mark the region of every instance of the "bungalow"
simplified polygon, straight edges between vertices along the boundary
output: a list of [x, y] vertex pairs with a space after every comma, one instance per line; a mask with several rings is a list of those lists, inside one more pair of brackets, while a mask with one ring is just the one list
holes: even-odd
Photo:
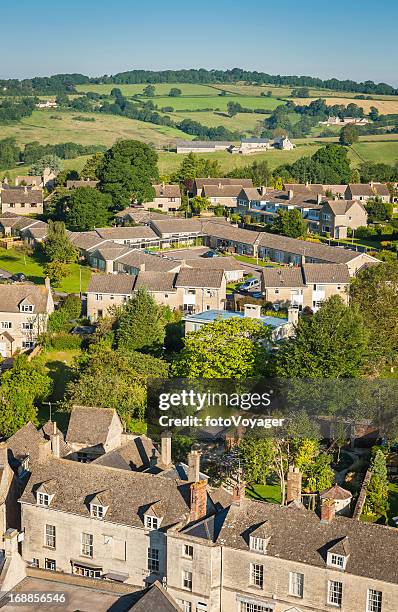
[[150, 220], [150, 227], [159, 237], [161, 246], [166, 248], [182, 244], [191, 245], [196, 243], [197, 239], [203, 235], [202, 228], [202, 221], [193, 218], [189, 219], [179, 218], [174, 219], [168, 218], [163, 219]]
[[257, 251], [257, 246], [261, 233], [239, 228], [228, 224], [209, 222], [204, 225], [203, 229], [205, 236], [205, 242], [211, 247], [225, 249], [235, 252], [241, 255], [255, 256]]
[[95, 230], [99, 237], [105, 240], [109, 240], [117, 244], [129, 245], [140, 248], [144, 248], [152, 245], [155, 246], [159, 245], [159, 240], [157, 235], [150, 227], [144, 226], [138, 226], [134, 227], [118, 227], [98, 228]]
[[23, 186], [25, 187], [9, 187], [4, 185], [0, 187], [0, 195], [1, 213], [10, 212], [21, 215], [38, 214], [43, 214], [43, 192], [41, 188]]
[[261, 283], [262, 292], [266, 301], [283, 306], [294, 306], [301, 310], [309, 306], [314, 311], [318, 309], [323, 302], [333, 295], [338, 295], [348, 304], [348, 290], [350, 282], [350, 273], [346, 264], [315, 264], [305, 263], [301, 267], [275, 268], [264, 268], [262, 272]]
[[137, 206], [128, 207], [125, 209], [116, 213], [115, 218], [117, 225], [126, 225], [130, 224], [135, 225], [145, 225], [149, 224], [150, 220], [155, 219], [164, 219], [165, 215], [161, 213], [151, 212], [153, 211], [148, 211], [141, 205]]
[[185, 328], [185, 333], [187, 333], [199, 330], [202, 326], [211, 323], [233, 319], [239, 319], [252, 318], [260, 320], [263, 324], [271, 329], [272, 333], [272, 338], [275, 342], [289, 337], [294, 334], [294, 330], [298, 320], [298, 310], [295, 308], [290, 308], [288, 314], [288, 318], [283, 318], [261, 315], [261, 305], [246, 304], [244, 308], [244, 313], [240, 312], [221, 310], [210, 310], [184, 316]]

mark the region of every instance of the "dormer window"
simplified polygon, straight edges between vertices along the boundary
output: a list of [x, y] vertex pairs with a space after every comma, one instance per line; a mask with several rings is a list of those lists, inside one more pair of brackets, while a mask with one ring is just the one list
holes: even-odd
[[329, 552], [328, 554], [327, 563], [329, 566], [335, 567], [339, 569], [345, 569], [347, 558], [345, 556]]
[[149, 529], [154, 530], [158, 529], [160, 525], [160, 521], [158, 517], [150, 516], [145, 516], [145, 527]]
[[250, 539], [250, 549], [257, 552], [265, 554], [266, 550], [266, 543], [264, 539], [259, 537], [255, 537], [251, 536]]
[[93, 518], [102, 519], [105, 515], [106, 511], [106, 507], [96, 504], [90, 504], [90, 513]]
[[41, 506], [48, 506], [50, 505], [51, 497], [49, 494], [45, 493], [38, 492], [37, 497], [37, 504]]
[[33, 305], [31, 304], [22, 304], [21, 307], [21, 312], [30, 313], [34, 312], [33, 311]]

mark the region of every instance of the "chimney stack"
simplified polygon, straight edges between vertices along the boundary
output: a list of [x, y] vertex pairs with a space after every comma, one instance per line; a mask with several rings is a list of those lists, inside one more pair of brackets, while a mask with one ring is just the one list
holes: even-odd
[[163, 466], [168, 467], [172, 465], [171, 442], [171, 431], [164, 431], [161, 435], [161, 459]]
[[301, 502], [302, 475], [299, 469], [293, 466], [289, 466], [289, 470], [287, 476], [287, 488], [286, 503], [288, 504], [291, 502], [296, 500]]
[[192, 450], [188, 455], [188, 482], [200, 482], [200, 459], [201, 453], [197, 450]]
[[292, 189], [289, 189], [288, 192], [288, 199], [289, 201], [293, 199], [293, 197], [294, 193]]
[[51, 440], [43, 440], [39, 442], [38, 451], [38, 460], [40, 463], [44, 462], [50, 457], [51, 453]]
[[51, 291], [51, 286], [50, 279], [47, 275], [45, 278], [45, 286], [48, 291]]
[[8, 558], [12, 557], [18, 553], [18, 533], [17, 529], [12, 528], [8, 528], [5, 532], [3, 537], [4, 539], [5, 557]]
[[260, 195], [263, 196], [266, 194], [266, 188], [265, 186], [261, 186], [260, 189]]
[[317, 203], [318, 205], [322, 203], [323, 197], [323, 195], [321, 194], [317, 194]]
[[336, 511], [335, 500], [329, 499], [325, 499], [321, 501], [321, 511], [320, 509], [321, 521], [323, 523], [331, 523], [335, 517]]
[[241, 504], [245, 497], [245, 493], [246, 483], [245, 481], [239, 479], [239, 481], [233, 486], [232, 493], [232, 503], [239, 506]]
[[57, 427], [55, 420], [52, 424], [53, 428], [51, 435], [50, 433], [51, 448], [53, 456], [60, 458], [61, 454], [60, 447], [61, 437]]
[[201, 519], [205, 517], [207, 512], [207, 483], [204, 479], [197, 482], [193, 482], [190, 486], [191, 495], [190, 512], [190, 521], [196, 521]]

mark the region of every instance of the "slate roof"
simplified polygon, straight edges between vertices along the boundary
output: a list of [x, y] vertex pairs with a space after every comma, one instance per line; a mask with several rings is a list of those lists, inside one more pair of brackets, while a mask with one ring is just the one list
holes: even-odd
[[352, 498], [352, 494], [347, 490], [341, 487], [336, 483], [334, 486], [328, 489], [323, 491], [320, 495], [321, 499], [332, 499], [341, 501], [343, 500], [347, 500]]
[[207, 235], [228, 241], [232, 241], [247, 244], [254, 244], [258, 239], [261, 233], [253, 231], [239, 228], [232, 226], [229, 224], [221, 224], [210, 221], [204, 224], [203, 228], [203, 232]]
[[323, 184], [296, 184], [284, 183], [283, 187], [285, 191], [292, 190], [296, 194], [300, 193], [307, 194], [311, 193], [315, 195], [319, 194], [323, 194], [324, 190]]
[[30, 421], [23, 426], [7, 440], [6, 445], [11, 450], [13, 457], [17, 460], [28, 455], [29, 455], [30, 459], [35, 460], [38, 458], [39, 445], [43, 440], [43, 436]]
[[126, 609], [136, 612], [181, 612], [181, 608], [170, 594], [162, 586], [158, 580], [142, 591], [124, 597], [124, 600], [133, 604]]
[[123, 219], [128, 218], [132, 219], [136, 223], [146, 223], [153, 219], [164, 219], [165, 215], [161, 213], [154, 212], [143, 209], [137, 209], [137, 207], [129, 207], [125, 209], [116, 213], [115, 217]]
[[227, 257], [223, 257], [207, 258], [200, 257], [193, 259], [185, 259], [185, 265], [192, 268], [207, 269], [220, 269], [226, 271], [240, 271], [244, 270], [244, 264], [238, 261], [233, 257], [225, 256]]
[[115, 243], [110, 240], [108, 240], [101, 243], [98, 247], [91, 249], [91, 254], [97, 254], [105, 260], [109, 260], [110, 261], [118, 258], [126, 254], [130, 253], [131, 249], [125, 245]]
[[351, 193], [355, 198], [356, 194], [358, 196], [367, 196], [372, 197], [376, 196], [370, 184], [366, 183], [364, 184], [348, 184], [348, 188], [350, 189]]
[[155, 197], [160, 198], [164, 197], [165, 198], [180, 198], [181, 194], [179, 185], [173, 184], [166, 184], [154, 184], [153, 187], [155, 191]]
[[389, 196], [391, 195], [387, 185], [383, 183], [374, 182], [373, 185], [373, 187], [378, 195], [383, 196]]
[[41, 204], [43, 201], [43, 193], [41, 189], [34, 189], [26, 187], [15, 187], [11, 188], [0, 190], [0, 199], [2, 203], [8, 203], [6, 204], [17, 203], [15, 204], [24, 203]]
[[175, 283], [176, 287], [208, 288], [219, 288], [221, 287], [224, 275], [223, 270], [204, 270], [187, 268], [183, 267], [178, 274]]
[[105, 293], [127, 295], [132, 293], [135, 279], [135, 277], [127, 274], [110, 274], [92, 273], [87, 289], [87, 293]]
[[325, 245], [321, 243], [316, 243], [292, 238], [266, 232], [262, 232], [260, 236], [259, 245], [268, 248], [300, 255], [332, 263], [347, 263], [358, 257], [361, 253], [347, 249]]
[[105, 444], [113, 418], [116, 413], [113, 409], [95, 407], [79, 406], [74, 406], [72, 409], [66, 436], [66, 443], [77, 443], [84, 444], [88, 446], [93, 446]]
[[228, 178], [198, 178], [194, 180], [194, 184], [196, 187], [196, 189], [201, 189], [205, 186], [216, 185], [237, 185], [241, 187], [253, 187], [252, 179]]
[[345, 571], [358, 576], [394, 583], [398, 583], [398, 566], [395, 561], [395, 551], [398, 545], [398, 529], [366, 523], [337, 515], [330, 523], [323, 523], [316, 514], [310, 511], [263, 502], [258, 502], [245, 499], [240, 506], [232, 505], [225, 512], [225, 518], [217, 540], [218, 544], [236, 549], [249, 550], [249, 534], [266, 520], [272, 528], [271, 535], [267, 548], [267, 555], [320, 567], [326, 567], [326, 555], [329, 550], [345, 537], [349, 538], [350, 552]]
[[134, 240], [155, 239], [158, 237], [155, 233], [150, 227], [144, 226], [135, 226], [133, 227], [118, 227], [100, 228], [96, 229], [96, 232], [100, 238], [107, 240]]
[[[34, 305], [34, 312], [30, 314], [34, 315], [40, 313], [46, 313], [47, 311], [48, 289], [44, 286], [29, 284], [17, 283], [19, 284], [7, 285], [0, 285], [0, 312], [16, 313], [20, 313], [19, 306], [24, 299]], [[30, 313], [26, 313], [27, 317]]]
[[241, 191], [241, 185], [204, 185], [202, 193], [204, 197], [222, 197], [237, 198]]
[[360, 201], [356, 200], [344, 200], [340, 199], [338, 200], [327, 200], [327, 203], [332, 211], [336, 215], [343, 215], [347, 213], [351, 209], [353, 205], [358, 205], [366, 212], [364, 205]]
[[69, 189], [83, 187], [89, 187], [93, 188], [97, 187], [97, 186], [99, 182], [98, 180], [67, 180], [66, 183], [66, 188]]
[[265, 288], [284, 287], [305, 287], [301, 268], [296, 268], [264, 268], [262, 271], [263, 280]]
[[143, 265], [145, 271], [162, 271], [166, 272], [177, 269], [181, 264], [181, 262], [165, 257], [147, 253], [141, 250], [135, 249], [131, 249], [129, 252], [118, 259], [118, 263], [122, 264], [126, 266], [134, 267], [139, 269]]
[[144, 435], [141, 435], [127, 440], [119, 447], [95, 459], [93, 463], [99, 465], [132, 471], [142, 471], [150, 468], [150, 460], [152, 456], [160, 457], [151, 439]]
[[166, 219], [159, 219], [151, 220], [150, 225], [159, 236], [171, 234], [186, 234], [190, 233], [195, 234], [201, 234], [202, 230], [202, 223], [198, 220], [194, 219], [164, 218]]
[[136, 278], [134, 289], [145, 288], [149, 291], [158, 291], [160, 292], [175, 291], [175, 282], [176, 274], [171, 272], [151, 271], [141, 271]]
[[190, 509], [190, 485], [165, 478], [158, 478], [150, 474], [117, 469], [91, 463], [86, 464], [50, 456], [46, 461], [33, 465], [32, 473], [21, 499], [22, 503], [36, 504], [35, 494], [38, 487], [50, 480], [54, 481], [54, 496], [51, 502], [51, 509], [86, 517], [90, 517], [89, 504], [93, 497], [106, 490], [110, 506], [103, 521], [143, 528], [143, 514], [154, 504], [162, 510], [163, 518], [161, 529], [169, 527], [174, 524], [187, 520]]
[[68, 236], [71, 242], [78, 248], [88, 250], [100, 245], [106, 241], [100, 237], [94, 229], [93, 231], [81, 232], [68, 232]]
[[350, 281], [350, 277], [348, 268], [346, 264], [310, 264], [303, 264], [303, 273], [306, 283], [314, 283], [337, 284], [335, 283], [348, 284]]

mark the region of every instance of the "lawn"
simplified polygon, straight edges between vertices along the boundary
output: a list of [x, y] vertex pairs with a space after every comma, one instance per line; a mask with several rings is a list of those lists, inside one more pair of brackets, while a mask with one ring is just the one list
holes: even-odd
[[260, 259], [257, 260], [257, 258], [244, 255], [234, 255], [235, 259], [242, 262], [260, 266], [263, 267], [281, 267], [281, 264], [280, 264], [273, 262], [268, 261], [264, 261]]
[[[25, 117], [19, 123], [3, 126], [1, 130], [2, 138], [14, 137], [19, 145], [23, 145], [28, 142], [38, 141], [42, 144], [55, 144], [63, 142], [73, 142], [84, 145], [104, 145], [108, 147], [120, 139], [136, 139], [151, 143], [156, 146], [162, 146], [178, 138], [192, 139], [192, 137], [175, 128], [156, 125], [118, 116], [98, 113], [84, 113], [85, 116], [95, 118], [94, 122], [75, 121], [74, 117], [83, 114], [73, 111], [36, 110], [30, 117]], [[61, 119], [53, 119], [57, 116]]]
[[349, 156], [356, 166], [365, 161], [369, 161], [377, 163], [395, 164], [398, 159], [398, 141], [379, 141], [377, 142], [359, 142], [357, 143], [349, 149]]
[[250, 498], [255, 500], [266, 501], [272, 503], [281, 504], [281, 493], [279, 483], [272, 483], [274, 484], [260, 485], [254, 485], [246, 487], [246, 495]]
[[[43, 268], [45, 261], [43, 256], [39, 254], [25, 255], [17, 249], [7, 249], [0, 248], [0, 268], [12, 273], [21, 272], [26, 276], [28, 280], [37, 284], [44, 284], [44, 273]], [[70, 264], [70, 275], [64, 279], [56, 290], [61, 292], [72, 293], [78, 293], [80, 281], [79, 278], [79, 269], [81, 269], [82, 275], [82, 291], [86, 290], [91, 273], [89, 268], [76, 264]]]

